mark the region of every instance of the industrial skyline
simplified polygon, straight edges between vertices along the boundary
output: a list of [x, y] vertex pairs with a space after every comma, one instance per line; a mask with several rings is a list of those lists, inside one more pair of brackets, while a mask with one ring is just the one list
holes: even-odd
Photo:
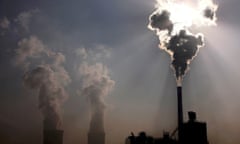
[[[64, 132], [63, 144], [87, 144], [92, 108], [90, 104], [92, 100], [83, 95], [83, 75], [88, 75], [91, 70], [96, 73], [96, 81], [101, 82], [106, 82], [103, 88], [108, 92], [98, 99], [98, 106], [103, 108], [104, 118], [105, 144], [123, 144], [127, 135], [131, 132], [145, 131], [149, 134], [155, 136], [162, 136], [164, 128], [172, 132], [175, 128], [177, 119], [176, 112], [176, 85], [170, 65], [170, 59], [168, 55], [157, 48], [159, 41], [153, 33], [147, 29], [149, 16], [154, 10], [155, 1], [134, 0], [119, 1], [115, 0], [95, 1], [81, 1], [69, 0], [49, 1], [45, 0], [39, 1], [22, 0], [21, 2], [14, 0], [0, 0], [0, 68], [0, 142], [10, 140], [14, 143], [31, 143], [42, 144], [43, 130], [43, 114], [39, 106], [38, 92], [30, 90], [24, 86], [22, 79], [26, 70], [43, 69], [56, 89], [53, 93], [61, 93], [63, 97], [54, 100], [54, 102], [59, 101], [60, 115]], [[239, 103], [240, 67], [238, 66], [239, 40], [240, 34], [238, 29], [240, 22], [238, 15], [240, 2], [236, 0], [215, 0], [219, 7], [217, 14], [218, 18], [218, 26], [209, 28], [199, 28], [205, 36], [205, 45], [192, 62], [190, 72], [185, 76], [183, 89], [184, 93], [183, 102], [184, 116], [186, 120], [186, 110], [192, 110], [198, 112], [198, 119], [208, 123], [208, 139], [210, 143], [226, 144], [227, 143], [236, 144], [240, 142], [238, 134], [240, 130], [240, 117], [237, 113], [240, 108]], [[19, 66], [24, 58], [28, 62], [23, 65]], [[21, 57], [16, 57], [16, 53], [22, 53]], [[57, 81], [53, 81], [57, 77], [61, 77]], [[92, 81], [87, 79], [87, 83]], [[17, 51], [22, 48], [22, 51]]]

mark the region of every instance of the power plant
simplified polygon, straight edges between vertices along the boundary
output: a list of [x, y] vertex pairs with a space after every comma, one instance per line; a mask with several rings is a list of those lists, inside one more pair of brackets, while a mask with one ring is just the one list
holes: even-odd
[[[134, 135], [128, 137], [127, 141], [131, 144], [175, 144], [173, 143], [182, 144], [208, 144], [207, 135], [207, 127], [206, 123], [198, 122], [196, 119], [196, 112], [189, 112], [188, 114], [189, 118], [188, 122], [184, 122], [183, 116], [182, 95], [182, 85], [183, 79], [186, 74], [190, 68], [190, 64], [192, 60], [196, 57], [198, 53], [200, 48], [204, 46], [204, 35], [201, 33], [197, 33], [192, 31], [192, 26], [208, 26], [216, 24], [216, 17], [217, 5], [210, 0], [204, 5], [198, 3], [194, 6], [190, 5], [187, 7], [185, 7], [185, 3], [174, 1], [167, 0], [165, 1], [157, 1], [157, 7], [153, 13], [149, 17], [149, 23], [148, 28], [155, 32], [155, 33], [159, 39], [159, 48], [163, 50], [170, 56], [171, 60], [171, 67], [173, 68], [176, 80], [177, 86], [177, 129], [170, 136], [168, 133], [164, 133], [163, 138], [155, 138], [151, 141], [146, 140], [148, 136], [145, 135], [145, 139], [143, 134], [139, 134], [136, 138]], [[173, 138], [175, 135], [177, 131], [177, 139]], [[186, 19], [182, 18], [186, 16]], [[136, 139], [142, 139], [140, 141]]]
[[[172, 0], [157, 0], [156, 8], [149, 17], [149, 21], [148, 28], [156, 33], [159, 41], [159, 48], [163, 50], [170, 56], [171, 62], [171, 66], [174, 71], [177, 84], [177, 122], [177, 129], [172, 133], [164, 132], [162, 137], [156, 138], [149, 136], [144, 132], [140, 132], [136, 137], [133, 132], [126, 140], [126, 144], [208, 144], [207, 135], [207, 124], [204, 122], [198, 122], [196, 113], [192, 111], [188, 112], [189, 121], [185, 122], [183, 116], [182, 89], [182, 81], [188, 70], [191, 62], [197, 55], [200, 48], [204, 46], [204, 37], [202, 33], [196, 33], [195, 29], [201, 26], [210, 26], [216, 24], [216, 11], [218, 6], [210, 0], [200, 1], [196, 4], [190, 4], [189, 7], [183, 3]], [[65, 89], [70, 84], [71, 79], [64, 67], [65, 57], [61, 52], [55, 52], [47, 48], [36, 36], [32, 36], [28, 39], [25, 38], [17, 43], [19, 49], [15, 50], [18, 56], [16, 63], [23, 67], [25, 72], [23, 78], [23, 83], [26, 88], [34, 90], [38, 90], [39, 100], [39, 108], [42, 112], [44, 118], [43, 135], [43, 144], [63, 144], [63, 137], [64, 131], [58, 127], [61, 123], [61, 110], [64, 103], [67, 99], [68, 95]], [[104, 115], [106, 106], [105, 102], [105, 98], [112, 90], [116, 82], [111, 79], [108, 68], [102, 62], [102, 58], [108, 53], [108, 49], [104, 49], [100, 46], [95, 53], [93, 48], [86, 49], [84, 48], [80, 51], [76, 51], [77, 55], [81, 57], [79, 65], [74, 63], [74, 67], [77, 66], [76, 81], [80, 83], [80, 88], [76, 92], [86, 97], [89, 101], [91, 109], [91, 117], [89, 130], [86, 136], [89, 144], [105, 144]], [[43, 60], [38, 63], [37, 67], [33, 68], [32, 61], [27, 61], [41, 56]], [[193, 25], [194, 31], [191, 30]]]
[[[177, 123], [177, 129], [171, 134], [167, 132], [164, 132], [162, 137], [158, 138], [155, 138], [151, 136], [146, 136], [148, 135], [144, 132], [140, 132], [138, 136], [135, 136], [132, 132], [131, 134], [126, 140], [126, 144], [208, 144], [207, 135], [207, 124], [204, 122], [198, 122], [196, 113], [192, 111], [188, 112], [188, 116], [189, 118], [187, 122], [184, 122], [183, 116], [182, 95], [182, 87], [178, 85], [177, 90], [177, 114], [178, 118]], [[47, 125], [46, 119], [44, 122], [43, 139], [43, 144], [63, 144], [63, 130], [59, 130], [54, 128], [49, 128]], [[91, 130], [93, 129], [97, 129], [92, 126], [100, 126], [98, 125], [92, 125], [100, 122], [98, 121], [91, 121], [90, 124], [90, 129], [88, 135], [88, 144], [105, 144], [105, 134], [103, 126], [103, 121], [101, 121], [101, 128], [96, 131]]]
[[[182, 97], [182, 96], [182, 87], [178, 86], [177, 89], [177, 101], [178, 107], [177, 105], [178, 125], [176, 131], [174, 131], [171, 135], [165, 131], [162, 138], [154, 138], [151, 136], [147, 136], [145, 132], [140, 132], [138, 136], [135, 136], [132, 132], [131, 134], [126, 140], [126, 144], [208, 144], [207, 135], [207, 124], [204, 122], [198, 122], [196, 113], [192, 111], [189, 111], [188, 114], [189, 120], [186, 122], [184, 122], [183, 117]], [[176, 132], [178, 133], [178, 137], [177, 139], [175, 138]]]

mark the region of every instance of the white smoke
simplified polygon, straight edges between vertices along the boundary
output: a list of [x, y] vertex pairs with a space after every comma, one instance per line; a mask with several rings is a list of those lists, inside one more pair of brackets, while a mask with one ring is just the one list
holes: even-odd
[[[44, 119], [44, 125], [45, 129], [60, 129], [62, 124], [61, 119], [61, 107], [63, 103], [64, 103], [68, 96], [66, 92], [64, 87], [68, 85], [71, 81], [71, 80], [66, 70], [64, 69], [63, 64], [65, 61], [65, 56], [61, 53], [56, 53], [46, 48], [46, 46], [35, 36], [30, 36], [30, 38], [25, 38], [17, 43], [19, 47], [16, 50], [16, 64], [24, 67], [25, 73], [23, 77], [23, 82], [25, 87], [38, 90], [39, 102], [39, 107], [42, 112]], [[37, 59], [41, 61], [39, 65], [35, 66], [30, 60]], [[46, 57], [47, 57], [53, 61], [50, 63], [45, 63], [41, 60]], [[36, 67], [30, 70], [30, 65]]]
[[[79, 67], [78, 71], [81, 78], [81, 87], [80, 89], [81, 95], [86, 96], [90, 103], [91, 107], [91, 117], [90, 128], [89, 132], [104, 132], [104, 113], [106, 105], [105, 102], [105, 98], [112, 90], [115, 84], [115, 83], [110, 77], [108, 68], [102, 63], [96, 62], [92, 64], [92, 62], [88, 62], [86, 58], [81, 64]], [[93, 51], [90, 52], [85, 49], [80, 51], [85, 53], [83, 55], [87, 54], [87, 57], [93, 55]], [[98, 54], [101, 55], [103, 54]]]
[[28, 69], [31, 62], [29, 59], [30, 58], [37, 58], [41, 56], [46, 51], [45, 49], [45, 45], [41, 42], [43, 41], [39, 40], [36, 36], [30, 36], [29, 38], [25, 38], [19, 41], [18, 43], [18, 47], [15, 51], [16, 53], [15, 64], [22, 67], [26, 70]]
[[31, 20], [35, 14], [39, 13], [40, 11], [37, 9], [32, 9], [34, 10], [25, 11], [20, 13], [14, 21], [17, 23], [23, 28], [27, 31], [29, 31], [29, 27], [31, 22]]

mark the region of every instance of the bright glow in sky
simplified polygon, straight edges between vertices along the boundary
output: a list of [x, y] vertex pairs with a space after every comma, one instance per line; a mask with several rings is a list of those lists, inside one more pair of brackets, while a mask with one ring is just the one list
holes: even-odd
[[213, 17], [213, 20], [211, 20], [205, 17], [204, 15], [204, 11], [206, 8], [210, 8], [212, 11], [216, 11], [218, 7], [216, 4], [215, 4], [210, 0], [197, 0], [193, 2], [190, 2], [186, 0], [157, 0], [156, 8], [157, 8], [156, 12], [161, 13], [162, 10], [167, 10], [171, 13], [170, 18], [173, 23], [178, 26], [177, 27], [176, 30], [177, 30], [187, 27], [185, 28], [189, 28], [192, 26], [201, 26], [212, 25], [216, 24], [216, 16]]
[[[190, 2], [186, 0], [157, 0], [156, 9], [154, 13], [152, 15], [161, 13], [165, 10], [167, 10], [170, 14], [170, 19], [174, 26], [171, 35], [175, 35], [179, 33], [179, 31], [184, 29], [189, 30], [189, 28], [196, 27], [209, 26], [216, 25], [216, 19], [217, 21], [216, 15], [213, 15], [212, 19], [206, 18], [204, 15], [204, 11], [208, 8], [212, 11], [216, 11], [218, 7], [217, 5], [212, 2], [212, 0], [199, 0], [192, 2]], [[149, 25], [148, 27], [152, 30], [156, 30], [157, 34], [158, 36], [159, 34], [159, 38], [162, 42], [169, 38], [166, 31], [159, 31], [158, 29], [154, 28]]]
[[193, 33], [190, 28], [198, 27], [216, 25], [216, 15], [217, 5], [212, 2], [212, 0], [199, 0], [191, 3], [187, 1], [169, 0], [157, 0], [156, 9], [149, 17], [149, 23], [148, 28], [153, 31], [155, 31], [158, 37], [160, 42], [159, 47], [167, 52], [171, 56], [172, 62], [172, 67], [175, 73], [177, 85], [182, 85], [182, 80], [186, 73], [189, 69], [189, 65], [190, 63], [198, 53], [200, 47], [204, 45], [203, 35], [200, 33]]

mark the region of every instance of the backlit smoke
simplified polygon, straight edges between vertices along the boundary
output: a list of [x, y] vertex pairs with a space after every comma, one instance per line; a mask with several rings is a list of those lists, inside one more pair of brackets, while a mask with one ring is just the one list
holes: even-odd
[[[80, 65], [79, 69], [79, 73], [81, 77], [81, 95], [82, 95], [87, 97], [90, 103], [91, 109], [91, 117], [89, 133], [95, 133], [104, 132], [104, 114], [106, 106], [105, 101], [105, 97], [110, 93], [113, 88], [115, 84], [115, 82], [110, 78], [109, 71], [107, 67], [101, 63], [97, 62], [92, 64], [89, 64], [89, 62], [85, 61]], [[84, 49], [85, 54], [88, 52]], [[87, 57], [89, 55], [84, 55]]]
[[216, 25], [216, 15], [217, 5], [211, 0], [197, 0], [193, 1], [187, 0], [157, 0], [156, 10], [150, 15], [148, 29], [155, 31], [160, 41], [159, 47], [167, 52], [171, 56], [172, 62], [172, 68], [174, 69], [177, 82], [178, 85], [181, 85], [183, 77], [189, 69], [189, 65], [191, 61], [196, 56], [198, 52], [200, 47], [204, 46], [203, 34], [199, 33], [194, 34], [191, 30], [191, 28], [195, 28], [203, 26], [207, 26]]
[[[23, 83], [26, 88], [38, 90], [39, 102], [39, 108], [43, 114], [44, 120], [44, 129], [54, 130], [61, 129], [62, 122], [61, 121], [61, 107], [64, 102], [68, 96], [64, 88], [68, 84], [69, 84], [71, 80], [68, 74], [62, 65], [65, 60], [64, 54], [60, 53], [56, 53], [46, 48], [40, 40], [37, 37], [33, 36], [28, 39], [27, 38], [22, 40], [18, 43], [19, 48], [15, 50], [17, 54], [16, 60], [18, 65], [24, 66], [26, 72], [23, 77]], [[45, 62], [40, 62], [43, 63], [36, 66], [32, 63], [28, 62], [31, 60], [36, 59], [42, 60], [43, 54], [45, 59], [50, 59], [48, 64]], [[30, 65], [33, 65], [34, 69], [29, 69]]]

